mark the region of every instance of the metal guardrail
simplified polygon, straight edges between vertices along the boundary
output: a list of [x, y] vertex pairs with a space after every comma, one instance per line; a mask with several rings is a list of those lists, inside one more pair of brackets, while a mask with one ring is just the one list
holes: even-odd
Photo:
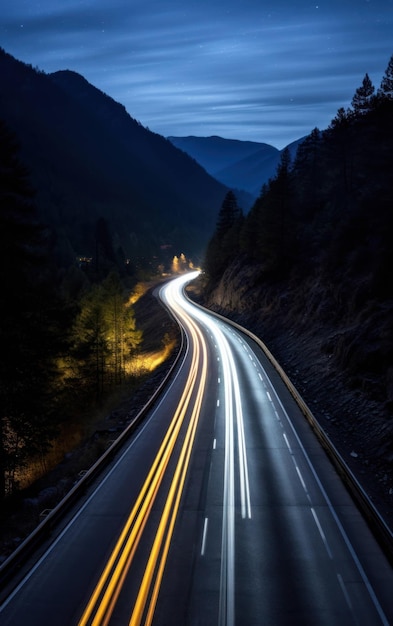
[[[45, 518], [36, 528], [4, 562], [0, 567], [0, 589], [10, 582], [9, 578], [15, 576], [36, 550], [47, 538], [64, 517], [65, 513], [71, 508], [86, 491], [89, 485], [94, 481], [116, 454], [129, 436], [133, 433], [143, 420], [147, 413], [159, 396], [177, 365], [184, 351], [185, 338], [183, 328], [178, 323], [181, 333], [181, 345], [175, 360], [167, 374], [152, 396], [131, 423], [120, 435], [107, 450], [73, 487], [57, 506], [48, 513]], [[260, 347], [280, 376], [313, 429], [358, 506], [367, 520], [377, 539], [385, 551], [388, 558], [393, 564], [393, 534], [380, 514], [368, 496], [310, 410], [282, 368], [264, 343], [256, 335], [239, 324], [213, 311], [208, 311], [212, 314], [230, 324], [249, 337]], [[205, 308], [188, 298], [195, 304], [201, 308]]]
[[202, 309], [208, 310], [213, 315], [231, 325], [254, 341], [262, 350], [283, 381], [302, 412], [313, 429], [320, 442], [323, 446], [336, 470], [345, 484], [349, 492], [368, 523], [375, 537], [383, 549], [389, 561], [393, 564], [393, 533], [353, 473], [315, 417], [278, 362], [261, 339], [253, 333], [239, 324], [220, 314], [209, 310], [188, 298], [192, 302]]
[[85, 493], [90, 484], [95, 480], [141, 423], [163, 390], [184, 352], [185, 346], [185, 336], [183, 330], [180, 326], [181, 336], [181, 342], [178, 353], [168, 372], [148, 401], [131, 422], [97, 461], [92, 465], [59, 503], [46, 514], [44, 518], [32, 532], [0, 566], [0, 601], [4, 600], [2, 592], [7, 584], [8, 592], [10, 592], [10, 581], [26, 563], [33, 554], [48, 538], [57, 525], [61, 522], [68, 511]]

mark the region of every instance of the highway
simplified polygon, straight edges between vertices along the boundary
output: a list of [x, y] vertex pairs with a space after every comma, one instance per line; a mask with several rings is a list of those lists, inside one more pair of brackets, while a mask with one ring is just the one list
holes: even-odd
[[184, 285], [197, 274], [191, 273], [173, 280], [162, 287], [159, 295], [183, 328], [187, 347], [176, 373], [140, 427], [68, 518], [0, 608], [0, 626], [146, 625], [169, 626], [295, 626], [372, 626], [393, 624], [393, 570], [285, 385], [265, 357], [261, 348], [243, 333], [188, 301], [183, 294]]

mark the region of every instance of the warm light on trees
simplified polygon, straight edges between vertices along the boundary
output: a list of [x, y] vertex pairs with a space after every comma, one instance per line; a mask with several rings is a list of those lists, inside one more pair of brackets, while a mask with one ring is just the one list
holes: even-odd
[[82, 379], [87, 387], [94, 388], [97, 397], [101, 396], [106, 386], [120, 383], [124, 380], [127, 369], [128, 363], [137, 349], [142, 339], [142, 332], [137, 330], [133, 308], [125, 296], [122, 284], [116, 273], [112, 273], [99, 285], [93, 286], [81, 303], [80, 312], [74, 327], [74, 347], [73, 352], [75, 373], [78, 379]]
[[136, 349], [141, 341], [142, 337], [141, 331], [136, 330], [136, 326], [133, 308], [126, 303], [121, 282], [117, 274], [111, 273], [103, 284], [104, 294], [103, 311], [104, 317], [107, 327], [106, 339], [109, 350], [108, 367], [108, 372], [114, 383], [121, 383], [124, 378], [126, 368], [126, 364], [132, 354]]
[[192, 263], [188, 261], [184, 253], [181, 253], [180, 256], [175, 255], [173, 258], [172, 263], [172, 268], [171, 266], [172, 273], [179, 273], [187, 271], [192, 267]]

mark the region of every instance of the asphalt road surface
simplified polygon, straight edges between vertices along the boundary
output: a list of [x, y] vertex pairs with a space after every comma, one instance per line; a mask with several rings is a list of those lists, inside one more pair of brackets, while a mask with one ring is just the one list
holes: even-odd
[[227, 626], [337, 626], [393, 624], [393, 570], [285, 386], [265, 358], [261, 349], [244, 334], [185, 300], [182, 287], [194, 274], [175, 279], [161, 289], [161, 297], [181, 324], [187, 339], [187, 350], [180, 366], [160, 400], [93, 489], [88, 492], [63, 528], [0, 608], [0, 626], [164, 625]]

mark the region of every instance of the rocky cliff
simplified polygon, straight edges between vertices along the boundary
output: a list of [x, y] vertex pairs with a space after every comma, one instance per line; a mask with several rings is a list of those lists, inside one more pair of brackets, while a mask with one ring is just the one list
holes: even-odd
[[[390, 524], [393, 526], [393, 461], [392, 370], [387, 367], [382, 374], [372, 363], [385, 351], [384, 341], [392, 311], [367, 310], [355, 320], [349, 313], [352, 305], [350, 299], [317, 280], [297, 281], [295, 276], [289, 283], [268, 283], [262, 280], [259, 264], [243, 260], [231, 263], [214, 289], [207, 291], [203, 274], [200, 279], [195, 297], [209, 308], [230, 318], [257, 334], [277, 359], [345, 460]], [[348, 366], [348, 352], [360, 367]], [[344, 300], [341, 304], [342, 314], [337, 316], [338, 300]]]

